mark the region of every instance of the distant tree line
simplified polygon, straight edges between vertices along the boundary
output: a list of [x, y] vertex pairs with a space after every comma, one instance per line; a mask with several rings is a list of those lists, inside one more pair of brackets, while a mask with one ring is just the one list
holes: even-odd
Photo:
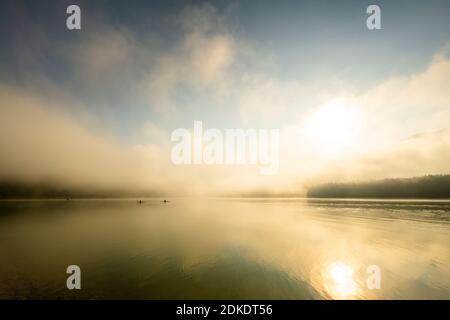
[[67, 187], [60, 184], [51, 182], [31, 183], [12, 181], [0, 181], [0, 199], [34, 199], [32, 198], [53, 199], [82, 198], [115, 198], [138, 197], [151, 197], [162, 196], [161, 193], [149, 190], [131, 190], [125, 189], [121, 190], [117, 189], [93, 188], [85, 188]]
[[307, 196], [313, 198], [418, 198], [441, 199], [450, 198], [450, 175], [426, 175], [428, 176], [399, 179], [387, 179], [367, 182], [349, 183], [331, 183], [314, 186], [307, 191]]

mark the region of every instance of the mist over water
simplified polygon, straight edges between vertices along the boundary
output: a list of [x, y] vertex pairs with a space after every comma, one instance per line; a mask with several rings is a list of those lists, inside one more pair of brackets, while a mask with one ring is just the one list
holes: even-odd
[[[180, 198], [164, 204], [160, 199], [147, 199], [141, 205], [134, 199], [121, 200], [19, 201], [0, 201], [0, 298], [44, 299], [53, 298], [229, 299], [450, 299], [450, 201], [440, 201], [272, 199], [208, 199]], [[74, 264], [81, 267], [81, 290], [67, 290], [66, 285], [66, 267]], [[381, 272], [381, 289], [367, 289], [367, 266], [377, 265]]]

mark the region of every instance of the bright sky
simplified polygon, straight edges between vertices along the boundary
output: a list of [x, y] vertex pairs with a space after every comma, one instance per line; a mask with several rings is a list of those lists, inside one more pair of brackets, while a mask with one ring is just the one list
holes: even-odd
[[[175, 128], [192, 128], [194, 120], [202, 120], [205, 126], [219, 128], [279, 128], [282, 134], [281, 172], [277, 178], [246, 177], [244, 189], [263, 189], [268, 186], [288, 192], [309, 181], [390, 176], [406, 176], [447, 171], [448, 153], [443, 153], [450, 134], [445, 130], [437, 139], [435, 131], [450, 128], [450, 3], [446, 1], [220, 1], [199, 2], [161, 1], [44, 1], [36, 2], [2, 1], [0, 5], [0, 80], [3, 120], [21, 116], [19, 124], [8, 131], [4, 124], [2, 134], [15, 137], [17, 145], [13, 148], [10, 140], [4, 140], [2, 147], [25, 159], [31, 145], [36, 153], [42, 152], [42, 162], [55, 151], [42, 140], [21, 143], [40, 130], [38, 119], [49, 129], [48, 136], [66, 132], [61, 123], [73, 129], [73, 142], [83, 153], [87, 149], [99, 154], [95, 164], [83, 163], [79, 166], [80, 176], [91, 175], [83, 169], [104, 162], [104, 147], [113, 158], [130, 157], [129, 149], [152, 158], [148, 176], [155, 170], [168, 170], [170, 134]], [[20, 175], [53, 176], [70, 180], [68, 171], [82, 163], [73, 158], [56, 169], [29, 169], [32, 165], [17, 166], [17, 161], [3, 159], [3, 172]], [[213, 184], [219, 190], [232, 189], [236, 184], [232, 168], [223, 168], [214, 173], [214, 182], [198, 182], [198, 189], [203, 190]], [[70, 31], [65, 28], [66, 6], [76, 3], [82, 8], [82, 31]], [[382, 30], [369, 31], [366, 27], [366, 7], [374, 2], [381, 7]], [[171, 182], [188, 181], [204, 168], [185, 169], [176, 172]], [[118, 181], [129, 173], [119, 163], [111, 165], [110, 172], [124, 172], [112, 180]], [[22, 114], [18, 105], [39, 110], [36, 118]], [[348, 172], [339, 167], [344, 158], [353, 169]], [[405, 166], [404, 159], [417, 159], [414, 167]], [[414, 134], [421, 134], [413, 146], [407, 139]], [[380, 162], [387, 154], [393, 158], [388, 164]], [[98, 138], [102, 147], [94, 145]]]

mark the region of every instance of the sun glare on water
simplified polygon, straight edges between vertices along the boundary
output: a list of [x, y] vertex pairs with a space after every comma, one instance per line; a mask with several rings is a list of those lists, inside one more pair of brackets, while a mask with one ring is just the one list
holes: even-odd
[[325, 269], [323, 274], [324, 286], [327, 293], [334, 299], [350, 299], [354, 298], [357, 294], [358, 288], [357, 284], [353, 278], [354, 272], [353, 268], [349, 265], [345, 263], [341, 262], [336, 262], [329, 265]]

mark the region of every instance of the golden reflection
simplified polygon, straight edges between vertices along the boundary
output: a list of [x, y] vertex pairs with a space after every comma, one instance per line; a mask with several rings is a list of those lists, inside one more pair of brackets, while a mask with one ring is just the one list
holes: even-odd
[[358, 286], [353, 277], [354, 273], [354, 269], [349, 265], [343, 262], [339, 261], [331, 264], [326, 267], [322, 274], [324, 287], [327, 294], [334, 299], [351, 299], [357, 297]]

